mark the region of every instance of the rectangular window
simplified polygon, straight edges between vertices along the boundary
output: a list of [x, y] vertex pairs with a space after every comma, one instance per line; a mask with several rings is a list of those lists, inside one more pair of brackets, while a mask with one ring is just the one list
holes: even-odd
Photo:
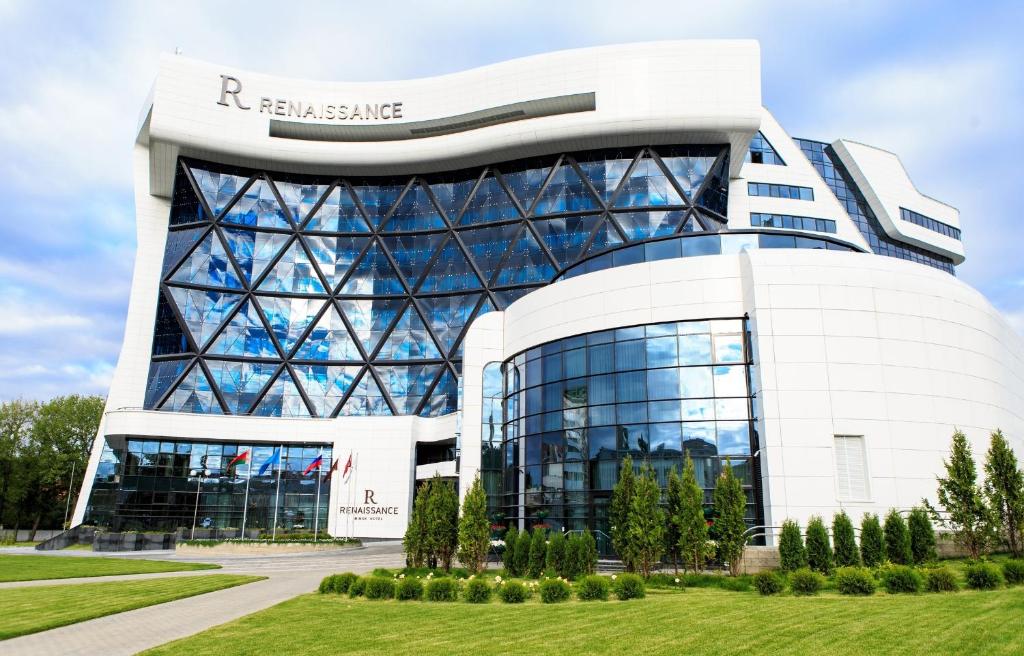
[[801, 200], [814, 200], [813, 190], [811, 188], [798, 186], [748, 182], [748, 195]]
[[834, 453], [836, 472], [836, 487], [838, 500], [847, 501], [867, 501], [870, 497], [868, 482], [865, 445], [863, 436], [837, 435], [834, 438]]
[[830, 233], [834, 234], [837, 230], [836, 222], [832, 220], [798, 216], [762, 213], [750, 213], [751, 226], [762, 227], [793, 229]]
[[901, 207], [900, 210], [902, 220], [916, 224], [943, 235], [957, 240], [961, 240], [961, 231], [954, 227], [908, 209]]

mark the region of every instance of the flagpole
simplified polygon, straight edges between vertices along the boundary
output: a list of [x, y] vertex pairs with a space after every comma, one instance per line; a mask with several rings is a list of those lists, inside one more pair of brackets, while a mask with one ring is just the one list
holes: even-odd
[[315, 511], [314, 530], [314, 543], [316, 543], [318, 538], [319, 505], [320, 501], [321, 482], [322, 476], [321, 472], [323, 462], [322, 458], [323, 452], [321, 448], [319, 456], [320, 460], [317, 467], [317, 487]]
[[[276, 541], [276, 532], [278, 516], [280, 486], [282, 462], [281, 456], [279, 450], [277, 461], [278, 466], [277, 475], [277, 483], [275, 495], [275, 502], [274, 517], [272, 535], [272, 541]], [[279, 448], [283, 451], [283, 445]]]
[[249, 491], [249, 486], [251, 478], [252, 457], [250, 453], [246, 458], [247, 472], [243, 510], [243, 517], [241, 531], [241, 538], [246, 540], [246, 534], [245, 532], [247, 516], [247, 510]]

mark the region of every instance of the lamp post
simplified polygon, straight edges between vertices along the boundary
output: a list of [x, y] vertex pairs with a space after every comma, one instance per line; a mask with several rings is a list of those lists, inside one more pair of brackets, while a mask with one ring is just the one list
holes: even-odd
[[191, 533], [190, 540], [194, 540], [194, 535], [196, 524], [198, 509], [198, 505], [201, 494], [201, 485], [204, 476], [209, 476], [211, 472], [209, 469], [192, 469], [190, 472], [190, 476], [194, 477], [198, 476], [197, 491], [192, 529]]

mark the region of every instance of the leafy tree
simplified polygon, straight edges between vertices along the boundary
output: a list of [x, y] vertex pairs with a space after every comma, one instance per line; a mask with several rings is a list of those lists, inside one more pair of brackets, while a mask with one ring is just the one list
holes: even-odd
[[619, 479], [613, 489], [609, 510], [609, 516], [611, 527], [611, 537], [613, 547], [621, 559], [627, 571], [633, 571], [635, 567], [631, 560], [628, 545], [629, 519], [635, 487], [635, 476], [631, 457], [627, 455], [623, 460], [620, 467]]
[[692, 459], [687, 455], [684, 466], [682, 481], [681, 506], [679, 514], [675, 519], [679, 527], [679, 548], [683, 559], [684, 569], [691, 569], [695, 572], [700, 572], [710, 554], [707, 524], [704, 513], [704, 493], [697, 480]]
[[865, 567], [878, 567], [885, 558], [885, 551], [883, 534], [878, 515], [865, 513], [861, 526], [861, 559]]
[[913, 557], [910, 536], [906, 523], [896, 509], [891, 509], [887, 515], [883, 527], [885, 543], [885, 550], [888, 560], [894, 564], [905, 565], [913, 564]]
[[816, 516], [809, 519], [806, 538], [806, 546], [808, 565], [812, 570], [827, 575], [831, 572], [833, 565], [833, 555], [827, 530], [821, 518]]
[[671, 467], [669, 473], [666, 497], [667, 502], [665, 540], [665, 552], [671, 557], [674, 572], [678, 574], [678, 563], [680, 555], [680, 529], [683, 512], [683, 486], [682, 481], [675, 467]]
[[653, 566], [659, 562], [664, 548], [665, 516], [659, 505], [661, 493], [653, 470], [649, 465], [645, 464], [635, 482], [628, 522], [626, 551], [632, 564], [645, 578], [649, 577]]
[[984, 467], [986, 478], [984, 490], [1000, 539], [1016, 559], [1024, 553], [1024, 474], [1018, 467], [1018, 463], [1013, 450], [999, 429], [991, 434], [991, 440]]
[[539, 578], [543, 571], [546, 561], [546, 543], [545, 530], [537, 525], [533, 530], [529, 549], [528, 572], [529, 578]]
[[859, 566], [861, 562], [855, 539], [854, 528], [850, 519], [844, 510], [834, 516], [832, 527], [832, 535], [834, 546], [835, 564], [840, 567], [854, 567]]
[[908, 526], [910, 537], [913, 563], [919, 565], [936, 559], [936, 537], [927, 511], [924, 507], [916, 506], [911, 511], [908, 518]]
[[430, 482], [430, 489], [427, 504], [428, 528], [430, 551], [432, 559], [436, 559], [437, 565], [449, 572], [456, 551], [458, 536], [458, 499], [452, 483], [441, 479], [440, 474], [436, 474]]
[[531, 537], [530, 532], [525, 529], [519, 533], [516, 541], [515, 550], [515, 570], [517, 576], [525, 576], [529, 569], [530, 559]]
[[745, 541], [746, 522], [744, 518], [746, 507], [746, 496], [743, 490], [741, 481], [735, 476], [731, 463], [727, 460], [717, 481], [714, 496], [715, 509], [718, 516], [716, 524], [718, 531], [718, 551], [722, 560], [729, 563], [731, 575], [736, 576], [739, 572]]
[[780, 559], [780, 566], [783, 571], [792, 572], [807, 566], [807, 554], [799, 525], [795, 521], [786, 519], [783, 523], [781, 530], [779, 545]]
[[560, 531], [553, 531], [548, 544], [547, 555], [546, 569], [556, 572], [560, 575], [564, 568], [564, 564], [566, 552], [566, 539], [564, 534]]
[[950, 528], [956, 542], [966, 549], [972, 559], [978, 559], [986, 551], [990, 538], [990, 512], [981, 489], [976, 483], [977, 473], [975, 462], [967, 439], [964, 433], [957, 429], [953, 436], [950, 460], [944, 463], [947, 477], [938, 477], [939, 486], [938, 491], [939, 502], [946, 512], [946, 517], [941, 516], [932, 508], [933, 519]]
[[405, 533], [403, 544], [409, 565], [413, 567], [422, 567], [426, 564], [428, 556], [430, 535], [429, 536], [427, 505], [430, 489], [430, 482], [426, 481], [420, 485], [416, 495], [410, 520]]
[[21, 501], [27, 490], [14, 483], [24, 460], [30, 453], [29, 444], [32, 424], [38, 414], [38, 403], [15, 400], [0, 404], [0, 526], [19, 523], [14, 517], [18, 515]]
[[478, 475], [467, 492], [463, 501], [462, 512], [458, 527], [458, 557], [461, 563], [469, 570], [474, 573], [482, 571], [490, 544], [490, 524], [487, 514], [487, 497]]
[[507, 575], [511, 577], [519, 576], [519, 572], [516, 568], [517, 564], [516, 559], [516, 551], [518, 532], [515, 525], [510, 525], [504, 536], [505, 548], [503, 554], [503, 562]]

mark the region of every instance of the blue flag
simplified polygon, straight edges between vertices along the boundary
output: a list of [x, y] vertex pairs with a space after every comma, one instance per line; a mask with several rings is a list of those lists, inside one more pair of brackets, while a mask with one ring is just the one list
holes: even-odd
[[268, 468], [272, 465], [280, 463], [280, 449], [275, 449], [274, 453], [263, 463], [258, 472], [257, 476], [263, 476]]

